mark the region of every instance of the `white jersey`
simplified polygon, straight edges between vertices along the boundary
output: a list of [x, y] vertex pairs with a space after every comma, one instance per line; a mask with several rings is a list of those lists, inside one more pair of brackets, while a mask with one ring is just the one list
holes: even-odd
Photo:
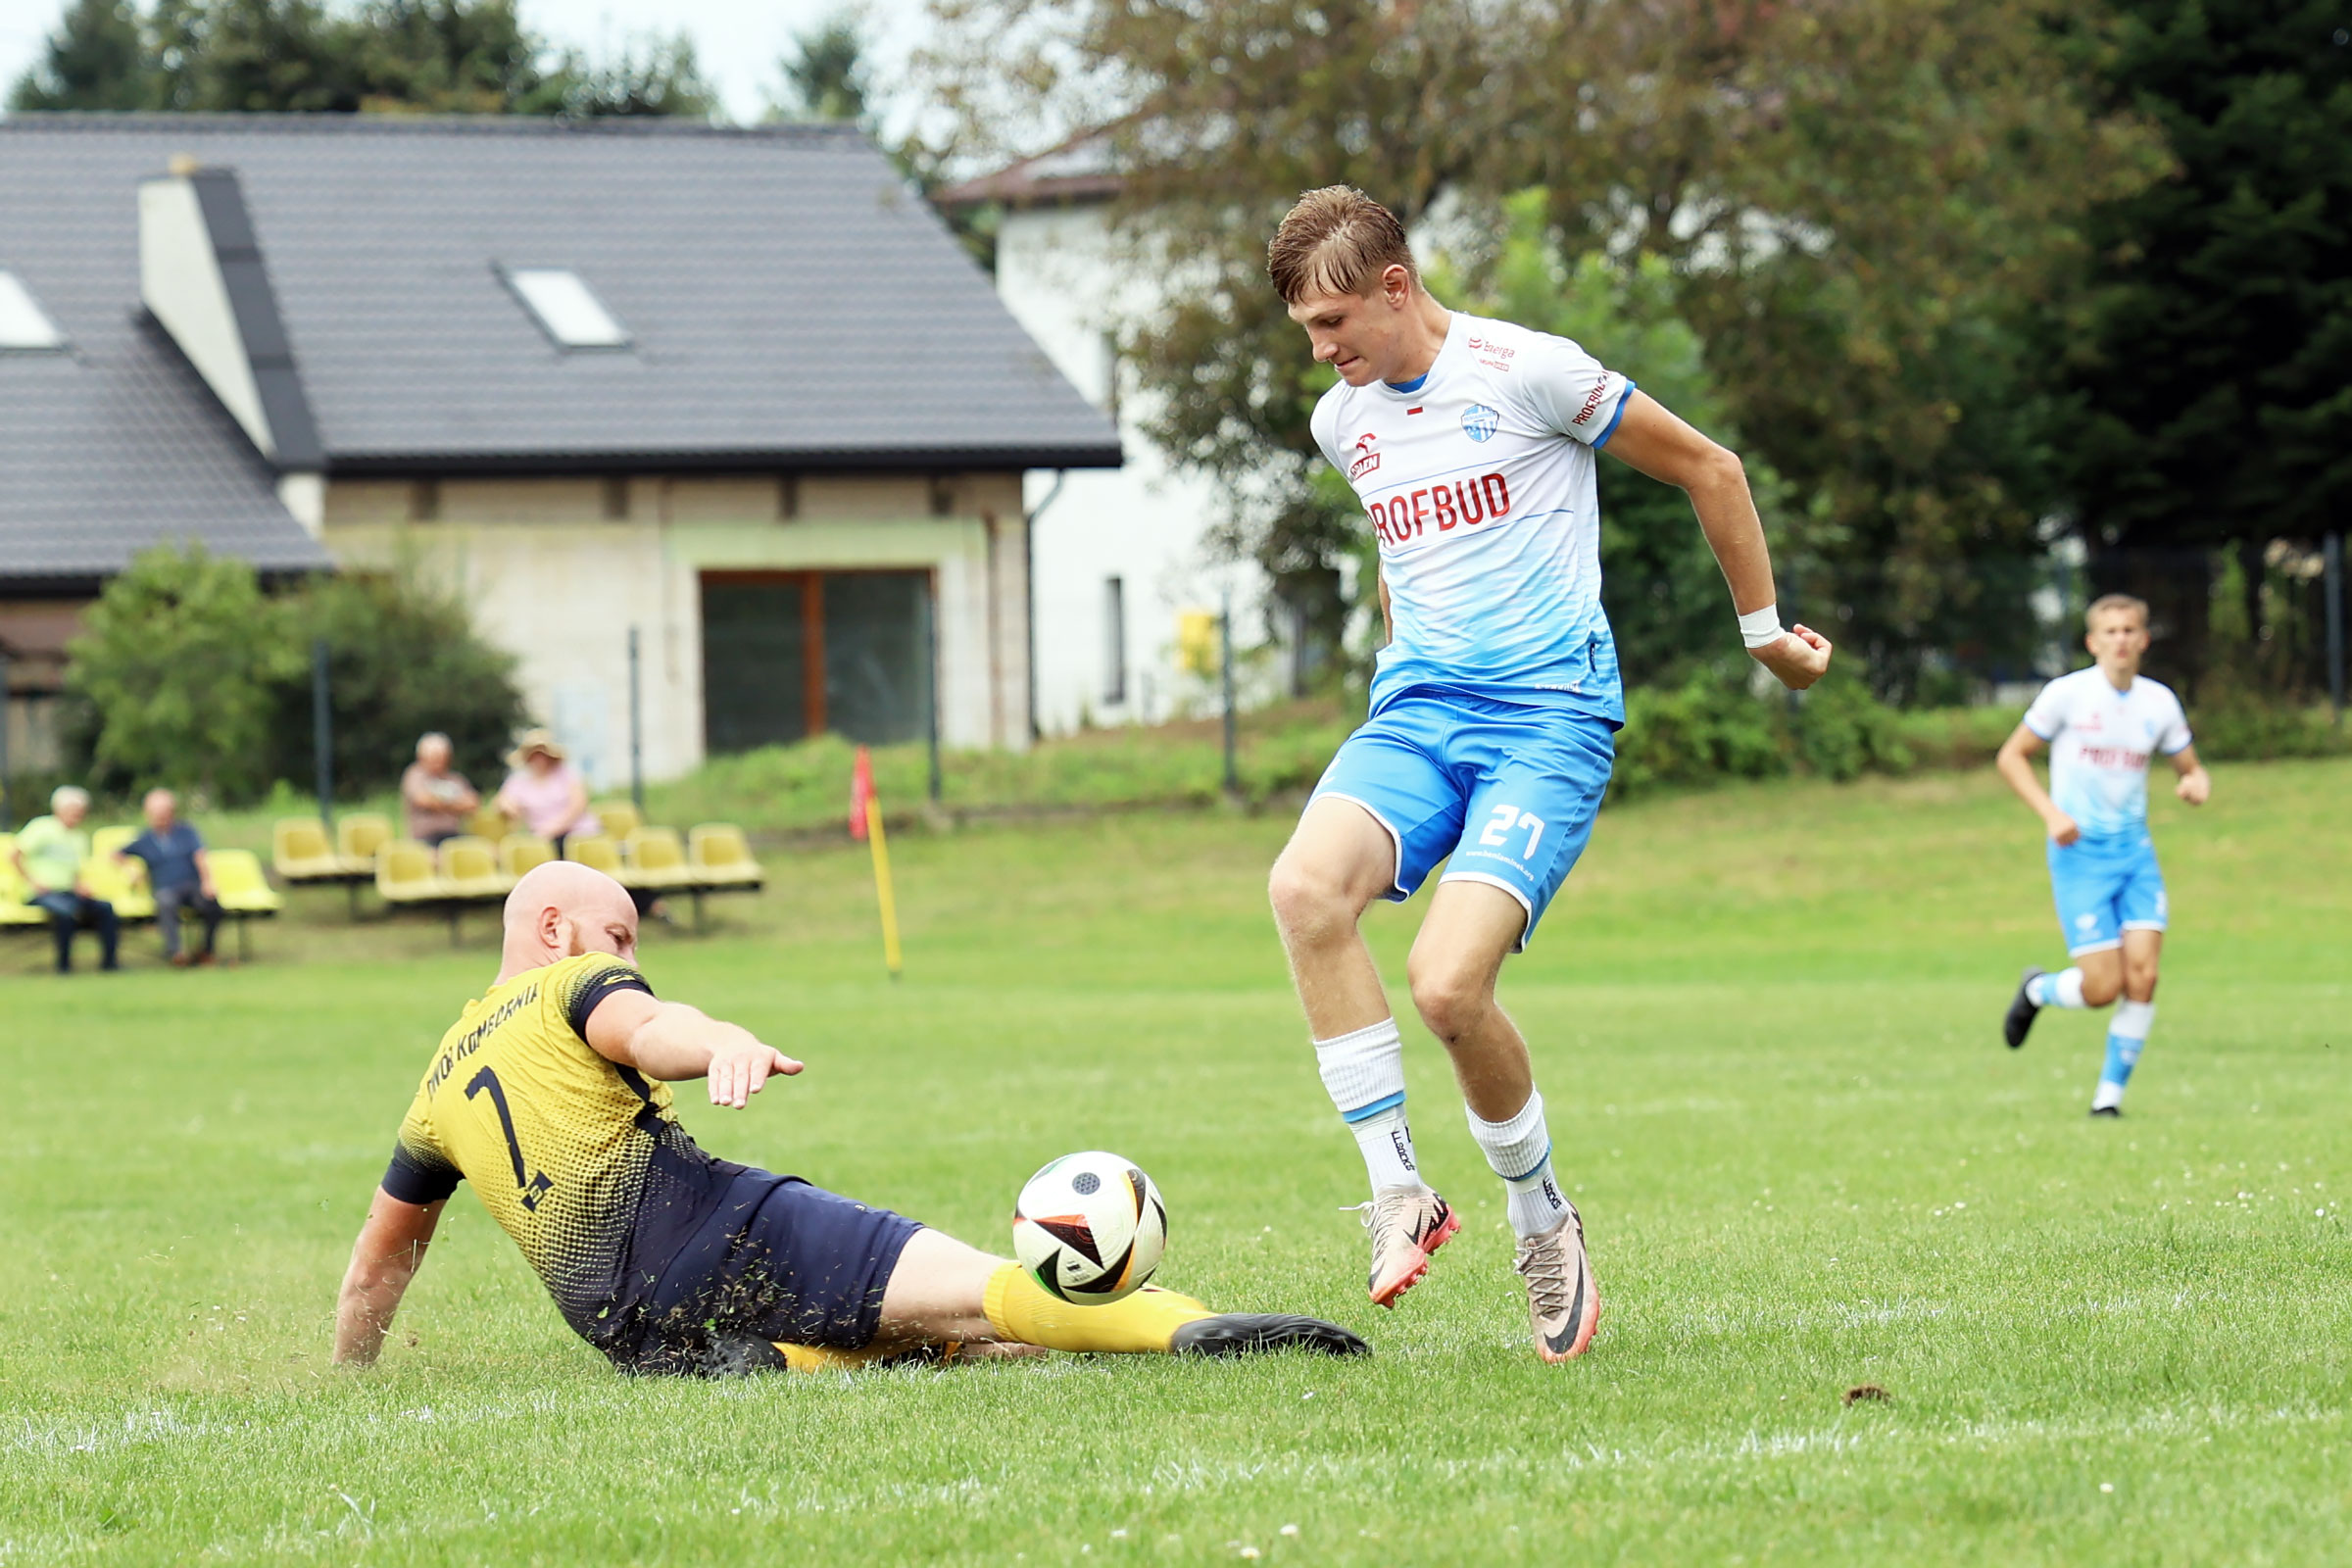
[[2125, 691], [2118, 691], [2096, 665], [2055, 679], [2046, 685], [2024, 716], [2024, 725], [2051, 747], [2051, 799], [2091, 838], [2144, 834], [2146, 823], [2146, 778], [2151, 755], [2173, 756], [2192, 744], [2182, 706], [2171, 689], [2141, 674]]
[[1335, 385], [1317, 404], [1310, 425], [1323, 455], [1346, 475], [1367, 509], [1391, 599], [1394, 638], [1380, 654], [1369, 706], [1374, 712], [1414, 688], [1445, 687], [1510, 702], [1567, 708], [1622, 725], [1624, 710], [1614, 641], [1600, 600], [1599, 534], [1594, 451], [1614, 432], [1634, 386], [1568, 339], [1455, 312], [1445, 343], [1427, 374], [1409, 387]]

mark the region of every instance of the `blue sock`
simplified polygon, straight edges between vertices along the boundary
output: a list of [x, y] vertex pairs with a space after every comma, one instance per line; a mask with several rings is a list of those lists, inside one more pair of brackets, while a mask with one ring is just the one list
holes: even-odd
[[2153, 1003], [2126, 1002], [2118, 1004], [2106, 1042], [2106, 1054], [2098, 1090], [2094, 1099], [2094, 1108], [2104, 1108], [2121, 1103], [2125, 1088], [2141, 1054], [2151, 1027], [2155, 1008]]

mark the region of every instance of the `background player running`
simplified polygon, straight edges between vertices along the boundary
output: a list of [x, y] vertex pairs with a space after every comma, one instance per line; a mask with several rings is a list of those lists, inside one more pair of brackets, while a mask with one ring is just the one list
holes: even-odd
[[[2168, 915], [2167, 897], [2146, 821], [2146, 783], [2150, 755], [2167, 756], [2178, 775], [2175, 794], [2187, 805], [2201, 805], [2210, 797], [2211, 779], [2196, 757], [2182, 708], [2171, 689], [2137, 672], [2149, 641], [2148, 607], [2138, 599], [2119, 594], [2103, 597], [2087, 608], [2085, 645], [2097, 662], [2047, 684], [1997, 756], [1999, 773], [2046, 825], [2048, 861], [2059, 921], [2074, 965], [2053, 975], [2030, 966], [2003, 1023], [2007, 1045], [2021, 1047], [2041, 1006], [2103, 1007], [2123, 997], [2110, 1022], [2105, 1058], [2090, 1113], [2118, 1116], [2128, 1082], [2151, 1030], [2162, 942]], [[2043, 790], [2029, 760], [2047, 744], [2051, 749], [2049, 791]]]
[[1386, 1306], [1419, 1278], [1459, 1221], [1420, 1178], [1406, 1116], [1400, 1036], [1357, 921], [1373, 898], [1407, 899], [1441, 859], [1450, 859], [1407, 963], [1412, 996], [1423, 1022], [1448, 1048], [1476, 1141], [1504, 1182], [1540, 1355], [1557, 1362], [1584, 1351], [1598, 1318], [1579, 1216], [1552, 1177], [1551, 1145], [1524, 1039], [1494, 1000], [1502, 957], [1523, 948], [1585, 845], [1609, 776], [1623, 707], [1612, 636], [1600, 604], [1595, 448], [1687, 492], [1729, 581], [1749, 654], [1791, 689], [1809, 686], [1828, 668], [1831, 645], [1808, 629], [1781, 630], [1765, 538], [1739, 460], [1563, 338], [1448, 311], [1425, 291], [1396, 217], [1363, 193], [1337, 185], [1305, 194], [1283, 221], [1269, 249], [1269, 275], [1321, 361], [1341, 377], [1312, 415], [1317, 444], [1358, 492], [1380, 545], [1382, 605], [1392, 637], [1379, 657], [1367, 722], [1340, 749], [1272, 872], [1270, 895], [1329, 1094], [1357, 1138], [1371, 1177], [1371, 1299]]
[[470, 1004], [434, 1052], [356, 1247], [338, 1304], [335, 1360], [371, 1363], [450, 1196], [465, 1178], [540, 1275], [569, 1326], [622, 1368], [706, 1375], [791, 1364], [810, 1368], [954, 1346], [1215, 1354], [1296, 1346], [1346, 1354], [1365, 1348], [1343, 1328], [1302, 1317], [1214, 1313], [1189, 1297], [1150, 1287], [1110, 1305], [1072, 1306], [1049, 1296], [1019, 1268], [897, 1214], [704, 1153], [676, 1121], [667, 1082], [706, 1076], [711, 1104], [742, 1108], [770, 1076], [802, 1068], [744, 1030], [680, 1004], [658, 1002], [633, 963], [638, 912], [618, 882], [580, 865], [560, 861], [528, 872], [508, 899], [502, 968], [488, 993]]

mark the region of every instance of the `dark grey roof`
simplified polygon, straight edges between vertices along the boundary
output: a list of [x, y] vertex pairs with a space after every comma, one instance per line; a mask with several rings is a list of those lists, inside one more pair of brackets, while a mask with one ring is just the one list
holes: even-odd
[[74, 341], [70, 354], [0, 354], [0, 579], [94, 580], [119, 570], [139, 551], [162, 541], [191, 539], [273, 572], [327, 567], [328, 556], [276, 500], [274, 472], [160, 328], [137, 315], [135, 261], [126, 298], [120, 277], [92, 276], [54, 261], [72, 251], [70, 229], [18, 220], [24, 173], [0, 153], [0, 265], [22, 274], [46, 312]]
[[[15, 267], [92, 366], [139, 360], [150, 382], [164, 374], [137, 334], [136, 186], [180, 155], [236, 172], [331, 474], [644, 467], [1113, 466], [1117, 434], [1029, 341], [939, 220], [861, 136], [826, 126], [730, 130], [641, 121], [595, 122], [310, 116], [22, 116], [0, 122], [0, 266]], [[633, 335], [628, 352], [564, 355], [549, 341], [495, 273], [497, 266], [574, 269]], [[68, 370], [0, 362], [0, 427], [8, 423], [23, 382], [66, 380]]]

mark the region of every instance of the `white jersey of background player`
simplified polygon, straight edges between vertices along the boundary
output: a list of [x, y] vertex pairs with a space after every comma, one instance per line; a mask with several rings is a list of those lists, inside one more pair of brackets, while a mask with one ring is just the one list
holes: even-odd
[[[2184, 711], [2173, 691], [2137, 671], [2149, 640], [2146, 604], [2127, 595], [2109, 595], [2088, 607], [2085, 645], [2098, 662], [2048, 683], [2003, 747], [1996, 765], [2006, 781], [2043, 820], [2054, 901], [2073, 965], [2055, 975], [2029, 966], [2004, 1021], [2004, 1038], [2012, 1050], [2022, 1046], [2041, 1006], [2102, 1007], [2124, 996], [2110, 1023], [2105, 1059], [2090, 1112], [2120, 1116], [2125, 1089], [2152, 1027], [2159, 956], [2169, 914], [2168, 898], [2147, 826], [2145, 781], [2152, 757], [2165, 757], [2179, 775], [2175, 793], [2192, 807], [2208, 799], [2211, 779], [2196, 759]], [[2050, 789], [2043, 791], [2029, 759], [2045, 745], [2051, 749]]]
[[1804, 628], [1781, 629], [1764, 536], [1739, 461], [1565, 339], [1448, 312], [1423, 289], [1397, 220], [1361, 191], [1332, 186], [1303, 196], [1269, 246], [1269, 275], [1321, 361], [1340, 376], [1312, 417], [1317, 443], [1354, 487], [1380, 547], [1383, 601], [1393, 638], [1381, 655], [1367, 720], [1339, 750], [1270, 877], [1270, 894], [1328, 1094], [1356, 1140], [1372, 1183], [1370, 1298], [1387, 1306], [1419, 1278], [1460, 1221], [1420, 1177], [1405, 1114], [1401, 1037], [1357, 922], [1374, 898], [1406, 899], [1441, 859], [1447, 864], [1407, 966], [1419, 1017], [1449, 1052], [1477, 1143], [1503, 1183], [1539, 1355], [1562, 1362], [1588, 1348], [1599, 1313], [1580, 1218], [1553, 1177], [1551, 1141], [1525, 1042], [1494, 998], [1502, 959], [1525, 945], [1584, 846], [1607, 783], [1623, 710], [1612, 639], [1600, 605], [1595, 450], [1604, 447], [1642, 471], [1686, 490], [1728, 579], [1752, 657], [1789, 687], [1807, 687], [1828, 668], [1830, 645]]

